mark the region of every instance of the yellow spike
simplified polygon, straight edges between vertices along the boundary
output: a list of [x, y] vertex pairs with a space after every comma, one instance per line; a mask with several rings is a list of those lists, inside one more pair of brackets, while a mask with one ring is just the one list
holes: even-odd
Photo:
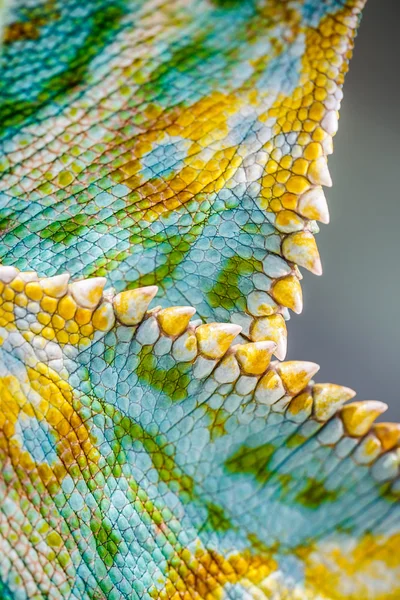
[[292, 275], [277, 280], [272, 286], [271, 293], [276, 302], [283, 306], [291, 309], [297, 314], [301, 313], [303, 306], [302, 292], [300, 283], [297, 277]]
[[276, 348], [274, 352], [275, 356], [280, 360], [284, 360], [287, 348], [287, 332], [286, 323], [282, 315], [278, 314], [260, 318], [253, 322], [250, 332], [250, 337], [252, 341], [256, 342], [260, 341], [271, 340], [276, 343]]
[[338, 408], [339, 408], [347, 401], [354, 397], [356, 393], [352, 389], [342, 386], [334, 384], [316, 384], [313, 386], [314, 408], [314, 414], [317, 420], [321, 421], [325, 421], [335, 414]]
[[317, 275], [322, 275], [322, 267], [318, 250], [313, 234], [307, 231], [302, 231], [288, 235], [283, 241], [282, 248], [283, 255], [286, 259], [303, 267]]
[[356, 437], [365, 435], [369, 432], [372, 425], [378, 416], [386, 411], [388, 407], [385, 403], [377, 401], [360, 401], [347, 404], [341, 410], [341, 417], [347, 431], [350, 435]]
[[237, 359], [242, 369], [246, 374], [253, 375], [260, 375], [266, 371], [270, 363], [272, 354], [276, 347], [276, 343], [269, 341], [262, 341], [245, 344], [240, 344], [234, 347]]
[[400, 445], [400, 423], [388, 423], [379, 423], [375, 424], [373, 430], [376, 436], [380, 440], [383, 450], [384, 451], [392, 450], [391, 449]]
[[196, 311], [193, 307], [187, 306], [183, 306], [181, 307], [169, 307], [161, 310], [157, 316], [160, 324], [163, 330], [167, 335], [175, 337], [183, 333], [187, 327], [192, 316], [194, 315]]
[[125, 325], [130, 326], [139, 324], [142, 320], [151, 301], [156, 295], [158, 290], [158, 286], [149, 286], [145, 287], [139, 288], [124, 291], [116, 295], [113, 300], [113, 304], [116, 315], [119, 321]]
[[276, 365], [276, 369], [280, 376], [287, 391], [292, 395], [297, 395], [305, 388], [311, 379], [318, 371], [320, 367], [316, 363], [304, 361], [287, 361]]
[[40, 279], [40, 284], [45, 294], [54, 298], [59, 298], [66, 294], [68, 288], [68, 284], [70, 275], [66, 273], [52, 277]]
[[201, 353], [208, 358], [215, 359], [221, 358], [227, 351], [235, 337], [241, 332], [242, 328], [238, 325], [222, 323], [212, 323], [201, 325], [195, 331], [199, 347]]
[[299, 213], [309, 219], [319, 221], [325, 224], [328, 224], [330, 219], [328, 207], [324, 192], [321, 187], [317, 187], [311, 189], [301, 196], [299, 200], [298, 207]]
[[70, 286], [70, 290], [74, 298], [78, 305], [84, 308], [95, 309], [99, 303], [102, 296], [103, 290], [106, 283], [106, 278], [102, 277], [96, 277], [73, 282]]

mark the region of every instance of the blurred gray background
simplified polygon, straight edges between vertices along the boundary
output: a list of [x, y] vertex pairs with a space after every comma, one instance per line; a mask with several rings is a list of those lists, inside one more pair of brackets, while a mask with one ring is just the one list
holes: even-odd
[[332, 222], [322, 227], [317, 239], [324, 270], [322, 278], [303, 272], [304, 311], [301, 316], [293, 316], [289, 324], [289, 358], [315, 361], [322, 365], [316, 381], [341, 383], [357, 390], [357, 399], [376, 399], [386, 401], [390, 407], [383, 420], [400, 420], [399, 364], [400, 328], [400, 163], [400, 121], [398, 115], [398, 102], [400, 91], [398, 60], [400, 55], [399, 2], [395, 0], [368, 0], [355, 47], [355, 51], [346, 80], [338, 135], [335, 139], [335, 150], [329, 164], [334, 185], [326, 191]]

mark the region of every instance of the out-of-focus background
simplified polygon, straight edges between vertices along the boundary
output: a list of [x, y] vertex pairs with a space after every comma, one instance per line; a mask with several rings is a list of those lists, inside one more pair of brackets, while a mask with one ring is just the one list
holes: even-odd
[[302, 316], [294, 316], [289, 323], [289, 358], [315, 361], [322, 365], [316, 381], [340, 383], [357, 390], [357, 399], [376, 399], [386, 401], [390, 407], [383, 420], [400, 420], [400, 125], [399, 112], [400, 78], [398, 62], [400, 54], [399, 0], [368, 0], [345, 85], [339, 128], [335, 141], [335, 151], [329, 162], [334, 185], [326, 191], [331, 217], [330, 225], [322, 225], [317, 239], [324, 270], [322, 278], [303, 273], [304, 310]]

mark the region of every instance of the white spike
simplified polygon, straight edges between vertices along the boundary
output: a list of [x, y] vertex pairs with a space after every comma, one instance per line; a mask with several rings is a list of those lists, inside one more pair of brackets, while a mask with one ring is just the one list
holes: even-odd
[[113, 304], [118, 320], [125, 325], [130, 326], [139, 324], [142, 320], [151, 301], [156, 295], [158, 290], [158, 286], [148, 286], [146, 287], [133, 289], [124, 291], [118, 294], [113, 300]]
[[330, 219], [328, 207], [325, 195], [321, 187], [317, 187], [309, 190], [300, 197], [298, 205], [298, 212], [309, 219], [316, 220], [328, 225]]
[[337, 111], [333, 110], [328, 111], [322, 120], [321, 123], [322, 128], [331, 136], [333, 136], [337, 133], [338, 129], [338, 116]]
[[70, 289], [73, 296], [78, 305], [82, 307], [92, 309], [96, 308], [99, 303], [102, 296], [103, 289], [106, 283], [106, 277], [95, 277], [74, 282], [70, 285]]
[[313, 161], [310, 165], [308, 172], [308, 176], [311, 182], [317, 185], [323, 185], [327, 187], [332, 187], [332, 181], [328, 167], [326, 157], [322, 156], [321, 157]]
[[68, 284], [70, 275], [67, 273], [62, 274], [47, 278], [40, 279], [40, 284], [44, 292], [48, 295], [52, 297], [59, 298], [66, 294], [68, 288]]

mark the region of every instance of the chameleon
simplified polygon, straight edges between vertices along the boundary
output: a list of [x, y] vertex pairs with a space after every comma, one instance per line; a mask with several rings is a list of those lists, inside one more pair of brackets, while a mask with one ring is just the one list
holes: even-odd
[[374, 422], [388, 408], [380, 401], [352, 401], [355, 391], [340, 385], [314, 382], [318, 364], [286, 359], [288, 316], [302, 311], [301, 270], [323, 272], [315, 240], [319, 222], [330, 222], [324, 188], [332, 185], [326, 158], [332, 154], [344, 79], [365, 0], [16, 0], [0, 9], [2, 21], [0, 100], [0, 600], [397, 600], [400, 596], [399, 423]]

